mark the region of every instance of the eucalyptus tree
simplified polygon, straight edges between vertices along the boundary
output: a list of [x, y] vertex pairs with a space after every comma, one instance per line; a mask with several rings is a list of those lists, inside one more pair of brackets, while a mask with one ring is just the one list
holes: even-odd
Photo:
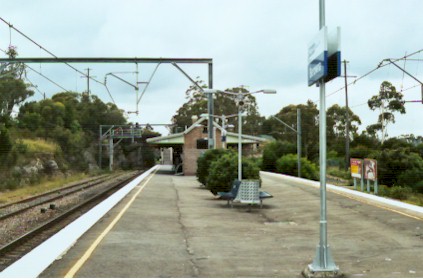
[[389, 123], [395, 123], [395, 118], [394, 113], [398, 112], [405, 115], [406, 111], [403, 102], [403, 93], [397, 92], [395, 87], [389, 81], [385, 81], [380, 85], [380, 89], [378, 94], [371, 97], [368, 101], [368, 105], [371, 110], [379, 110], [379, 114], [377, 124], [369, 125], [367, 128], [368, 133], [374, 135], [380, 131], [381, 133], [381, 139], [382, 145], [388, 135], [387, 128]]

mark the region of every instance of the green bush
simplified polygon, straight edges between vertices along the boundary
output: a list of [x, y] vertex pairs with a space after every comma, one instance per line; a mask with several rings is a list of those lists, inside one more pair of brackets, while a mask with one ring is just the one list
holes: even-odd
[[388, 189], [390, 190], [386, 193], [388, 197], [390, 197], [394, 199], [405, 200], [407, 200], [413, 193], [412, 189], [408, 187], [396, 186], [394, 186]]
[[262, 170], [267, 171], [274, 172], [277, 170], [276, 165], [276, 161], [281, 157], [288, 154], [295, 154], [297, 151], [296, 144], [291, 143], [284, 141], [275, 141], [267, 144], [265, 146], [263, 150], [262, 165]]
[[9, 130], [3, 125], [0, 125], [0, 164], [5, 165], [7, 164], [7, 159], [9, 154], [13, 147], [13, 143], [11, 138], [9, 134]]
[[209, 168], [211, 163], [215, 160], [219, 158], [228, 151], [224, 149], [211, 149], [209, 150], [208, 150], [199, 157], [197, 161], [197, 168], [196, 175], [199, 182], [206, 186], [207, 182], [207, 178], [209, 174]]
[[[297, 155], [291, 154], [283, 156], [276, 161], [276, 166], [277, 172], [289, 175], [296, 176], [298, 175], [298, 164]], [[305, 158], [301, 158], [301, 177], [313, 180], [318, 180], [319, 174], [318, 169], [316, 165]]]
[[[208, 189], [215, 195], [219, 192], [226, 192], [230, 191], [233, 182], [238, 176], [238, 155], [235, 151], [226, 150], [223, 155], [219, 157], [211, 163], [209, 169], [209, 173], [206, 184]], [[260, 169], [257, 165], [256, 160], [249, 158], [243, 158], [242, 163], [242, 179], [253, 179], [260, 180]]]
[[225, 192], [230, 191], [233, 180], [237, 178], [237, 156], [235, 152], [231, 152], [223, 155], [219, 158], [211, 162], [209, 169], [209, 174], [207, 178], [206, 186], [215, 196], [219, 192]]

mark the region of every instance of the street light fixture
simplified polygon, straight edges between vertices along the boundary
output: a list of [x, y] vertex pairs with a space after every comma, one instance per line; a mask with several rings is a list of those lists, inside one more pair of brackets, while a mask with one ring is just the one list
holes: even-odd
[[247, 95], [260, 93], [267, 94], [276, 94], [277, 92], [276, 90], [272, 89], [264, 89], [252, 92], [242, 92], [241, 90], [238, 92], [232, 92], [213, 89], [204, 89], [204, 93], [209, 95], [219, 93], [233, 95], [237, 96], [238, 102], [238, 180], [241, 181], [242, 179], [242, 109], [241, 111], [242, 102], [243, 98]]

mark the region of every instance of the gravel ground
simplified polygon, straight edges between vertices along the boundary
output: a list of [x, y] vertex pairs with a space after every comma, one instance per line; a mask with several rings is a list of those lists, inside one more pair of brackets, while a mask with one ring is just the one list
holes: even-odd
[[[134, 174], [133, 172], [129, 173], [126, 173], [120, 176], [108, 179], [104, 182], [89, 188], [80, 191], [52, 202], [41, 204], [31, 208], [17, 215], [0, 221], [0, 247], [2, 247], [13, 240], [21, 236], [65, 211], [70, 208], [73, 207], [106, 188], [114, 182], [123, 180]], [[6, 210], [9, 212], [15, 210], [17, 208], [28, 207], [28, 204], [18, 204]], [[50, 204], [54, 204], [55, 209], [50, 209]], [[0, 215], [6, 214], [1, 211]]]

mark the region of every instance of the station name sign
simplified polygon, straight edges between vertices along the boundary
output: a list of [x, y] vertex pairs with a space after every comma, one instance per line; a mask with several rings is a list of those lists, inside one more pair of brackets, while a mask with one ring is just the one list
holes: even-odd
[[308, 85], [310, 86], [321, 80], [327, 82], [336, 77], [340, 76], [341, 72], [340, 38], [340, 27], [337, 27], [333, 32], [329, 33], [325, 25], [319, 32], [309, 45], [308, 52]]

